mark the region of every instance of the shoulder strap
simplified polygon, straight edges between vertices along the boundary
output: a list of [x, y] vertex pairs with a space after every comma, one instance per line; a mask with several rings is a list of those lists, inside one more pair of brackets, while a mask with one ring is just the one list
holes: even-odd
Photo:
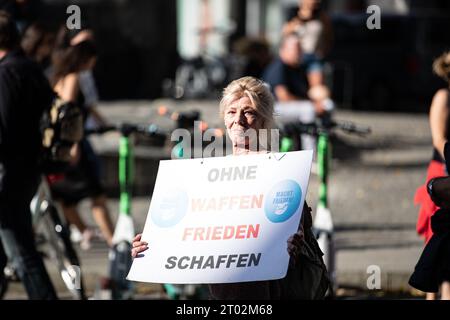
[[445, 160], [447, 171], [450, 169], [450, 143], [448, 142], [446, 142], [444, 148], [444, 154]]

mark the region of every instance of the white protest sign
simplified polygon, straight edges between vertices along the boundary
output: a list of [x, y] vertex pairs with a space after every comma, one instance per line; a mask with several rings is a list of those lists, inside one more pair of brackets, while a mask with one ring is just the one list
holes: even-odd
[[149, 242], [149, 248], [134, 259], [127, 280], [157, 283], [222, 283], [266, 280], [283, 278], [287, 271], [289, 256], [287, 249], [287, 239], [297, 231], [309, 180], [312, 158], [312, 151], [298, 151], [296, 152], [181, 160], [169, 160], [160, 162], [156, 183], [143, 233], [142, 240]]

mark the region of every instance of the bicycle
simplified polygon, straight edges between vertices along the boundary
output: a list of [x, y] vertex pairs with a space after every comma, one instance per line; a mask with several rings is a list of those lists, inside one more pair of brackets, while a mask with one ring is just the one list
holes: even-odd
[[[38, 251], [46, 257], [56, 261], [58, 270], [67, 289], [74, 299], [85, 300], [86, 296], [83, 284], [79, 258], [70, 238], [70, 230], [62, 212], [51, 196], [51, 192], [49, 187], [48, 176], [42, 175], [41, 181], [37, 191], [30, 204], [33, 227], [35, 231], [36, 242], [38, 247]], [[8, 265], [5, 269], [5, 275], [6, 281], [18, 281], [14, 268]]]
[[222, 90], [233, 76], [232, 67], [236, 65], [236, 61], [232, 61], [229, 57], [210, 53], [208, 49], [208, 40], [209, 35], [216, 35], [227, 36], [231, 34], [234, 28], [214, 27], [208, 27], [200, 28], [195, 31], [200, 38], [198, 55], [191, 58], [182, 58], [176, 70], [174, 79], [165, 79], [163, 83], [163, 89], [165, 96], [177, 99], [193, 99], [218, 98]]
[[334, 225], [328, 201], [328, 177], [330, 169], [331, 155], [331, 150], [330, 135], [337, 129], [349, 134], [355, 134], [365, 136], [371, 132], [370, 127], [359, 127], [351, 122], [337, 122], [330, 119], [324, 121], [319, 119], [315, 122], [310, 124], [306, 124], [299, 122], [293, 122], [284, 124], [282, 128], [284, 135], [281, 141], [280, 152], [285, 152], [292, 151], [294, 144], [292, 140], [302, 134], [308, 134], [317, 137], [317, 171], [319, 178], [319, 195], [317, 209], [313, 224], [313, 230], [320, 248], [324, 254], [323, 258], [328, 271], [331, 286], [329, 296], [333, 297], [337, 288], [335, 259], [336, 251], [334, 239]]

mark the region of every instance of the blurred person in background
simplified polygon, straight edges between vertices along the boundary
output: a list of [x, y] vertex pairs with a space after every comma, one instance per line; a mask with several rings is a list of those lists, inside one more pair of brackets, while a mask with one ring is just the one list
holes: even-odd
[[299, 37], [303, 53], [303, 58], [304, 62], [307, 67], [308, 77], [311, 86], [320, 85], [324, 83], [323, 74], [323, 61], [329, 52], [331, 48], [333, 36], [332, 24], [330, 19], [326, 12], [322, 9], [320, 0], [299, 0], [299, 7], [296, 15], [283, 26], [282, 34], [285, 36], [291, 33], [296, 33]]
[[[327, 87], [321, 84], [312, 85], [309, 80], [309, 73], [303, 59], [303, 55], [298, 36], [296, 33], [291, 33], [282, 37], [279, 51], [279, 55], [266, 69], [262, 78], [270, 85], [273, 94], [276, 99], [275, 111], [278, 116], [277, 120], [282, 124], [294, 121], [298, 121], [304, 123], [311, 123], [315, 122], [317, 117], [324, 121], [330, 121], [334, 105]], [[316, 137], [306, 134], [302, 134], [299, 136], [294, 136], [295, 145], [294, 149], [316, 150]]]
[[[51, 184], [51, 189], [55, 198], [61, 201], [67, 220], [78, 229], [81, 234], [81, 245], [83, 249], [89, 249], [90, 241], [95, 234], [85, 223], [81, 218], [77, 209], [78, 203], [85, 198], [92, 198], [92, 214], [100, 230], [108, 245], [112, 246], [113, 227], [107, 205], [105, 192], [101, 182], [101, 167], [100, 160], [94, 151], [88, 140], [84, 138], [78, 146], [72, 165], [65, 173], [63, 179], [58, 179]], [[88, 104], [82, 90], [83, 84], [83, 72], [92, 70], [95, 65], [97, 56], [91, 30], [81, 30], [69, 31], [63, 26], [58, 33], [52, 58], [51, 84], [62, 99], [76, 103], [83, 109], [85, 122], [89, 115], [93, 115], [101, 126], [107, 124], [92, 105]]]
[[[107, 125], [106, 121], [96, 108], [99, 100], [99, 96], [96, 84], [93, 73], [93, 68], [82, 70], [79, 74], [79, 88], [84, 98], [84, 103], [89, 111], [86, 121], [86, 129], [91, 129], [93, 128]], [[86, 41], [90, 41], [95, 43], [95, 39], [93, 31], [90, 29], [87, 28], [79, 30], [70, 30], [71, 43], [72, 45]]]
[[233, 52], [244, 58], [244, 64], [242, 69], [241, 74], [254, 77], [259, 79], [262, 78], [264, 70], [271, 62], [273, 57], [272, 56], [269, 44], [265, 39], [261, 38], [253, 38], [243, 37], [236, 41], [233, 45]]
[[299, 39], [296, 33], [291, 33], [283, 36], [279, 50], [279, 55], [266, 69], [264, 73], [263, 78], [271, 87], [272, 92], [278, 102], [303, 101], [312, 101], [313, 103], [316, 115], [323, 116], [333, 109], [333, 104], [329, 98], [330, 94], [328, 88], [321, 84], [314, 84], [309, 81], [309, 77], [310, 73], [304, 61], [301, 47]]
[[41, 13], [43, 8], [43, 4], [41, 0], [0, 0], [0, 10], [4, 10], [10, 14], [15, 22], [20, 34], [22, 34], [27, 27], [34, 22]]
[[[447, 87], [436, 92], [432, 101], [429, 114], [429, 119], [432, 137], [433, 149], [433, 155], [428, 167], [426, 182], [434, 178], [439, 177], [446, 176], [448, 172], [448, 168], [446, 168], [444, 157], [444, 147], [450, 135], [449, 129], [450, 100], [450, 89]], [[419, 213], [416, 228], [418, 234], [424, 238], [426, 244], [429, 242], [433, 235], [432, 225], [431, 221], [432, 217], [439, 208], [432, 200], [427, 191], [427, 183], [416, 190], [414, 202], [420, 205]], [[445, 80], [449, 85], [450, 79], [450, 52], [446, 52], [434, 61], [433, 66], [433, 70], [437, 75]], [[450, 287], [448, 282], [444, 284], [442, 294], [450, 297]], [[437, 297], [435, 293], [429, 292], [426, 299], [433, 300]]]
[[30, 202], [37, 190], [40, 181], [39, 156], [41, 145], [40, 120], [44, 110], [50, 106], [55, 95], [41, 69], [37, 64], [27, 58], [19, 46], [20, 39], [16, 24], [9, 14], [0, 10], [0, 241], [0, 294], [6, 284], [3, 271], [8, 259], [9, 260], [23, 284], [30, 299], [57, 299], [56, 294], [40, 254], [36, 249], [30, 209]]
[[54, 46], [55, 38], [55, 34], [50, 29], [45, 27], [43, 24], [37, 22], [30, 25], [25, 31], [22, 37], [21, 46], [27, 56], [39, 64], [46, 74], [48, 76], [49, 76], [51, 61], [51, 56]]

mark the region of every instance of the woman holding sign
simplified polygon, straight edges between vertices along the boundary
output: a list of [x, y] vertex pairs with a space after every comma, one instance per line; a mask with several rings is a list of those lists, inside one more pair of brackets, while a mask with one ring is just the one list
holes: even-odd
[[[218, 284], [209, 284], [211, 298], [228, 300], [237, 299], [322, 299], [325, 295], [329, 285], [326, 268], [322, 259], [322, 253], [311, 230], [312, 224], [311, 210], [305, 203], [298, 231], [287, 240], [287, 250], [290, 256], [289, 268], [285, 278], [277, 280]], [[273, 116], [274, 110], [273, 96], [265, 83], [253, 77], [244, 77], [230, 83], [225, 89], [220, 105], [220, 113], [224, 121], [227, 132], [233, 144], [233, 155], [242, 155], [260, 153], [268, 153], [271, 145], [258, 139], [267, 133], [265, 141], [270, 141], [269, 133], [273, 126], [274, 120]], [[148, 250], [148, 243], [141, 241], [141, 234], [137, 234], [133, 242], [132, 256], [136, 257], [138, 253]]]

